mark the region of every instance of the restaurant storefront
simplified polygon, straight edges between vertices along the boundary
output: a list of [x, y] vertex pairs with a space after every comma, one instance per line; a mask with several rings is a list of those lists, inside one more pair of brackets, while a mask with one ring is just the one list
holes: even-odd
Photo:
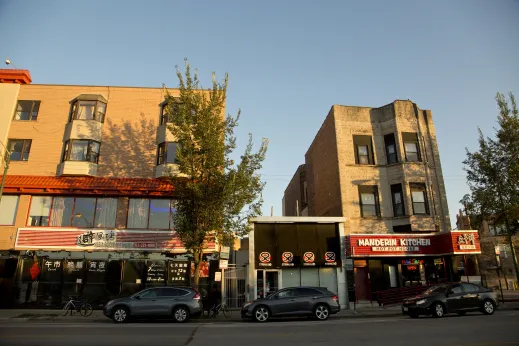
[[298, 222], [294, 222], [294, 218], [258, 218], [253, 221], [254, 229], [249, 235], [249, 286], [248, 299], [255, 299], [262, 298], [277, 290], [285, 287], [304, 286], [315, 286], [326, 287], [331, 291], [338, 294], [340, 301], [346, 302], [345, 276], [343, 271], [341, 254], [344, 253], [344, 248], [341, 244], [341, 232], [343, 233], [343, 218], [297, 218]]
[[[20, 228], [17, 233], [16, 248], [20, 253], [14, 285], [17, 306], [51, 307], [60, 306], [70, 296], [80, 296], [86, 298], [96, 306], [104, 304], [109, 300], [115, 297], [127, 296], [148, 287], [169, 285], [176, 286], [190, 286], [194, 273], [193, 266], [186, 255], [186, 251], [174, 231], [99, 230], [77, 229]], [[200, 269], [200, 288], [209, 287], [211, 254], [217, 246], [213, 241], [207, 244], [207, 253]]]
[[452, 231], [452, 232], [432, 234], [375, 234], [354, 234], [346, 236], [346, 255], [350, 301], [377, 301], [377, 292], [393, 288], [400, 288], [456, 281], [470, 281], [479, 275], [477, 260], [475, 255], [481, 253], [479, 239], [477, 231]]

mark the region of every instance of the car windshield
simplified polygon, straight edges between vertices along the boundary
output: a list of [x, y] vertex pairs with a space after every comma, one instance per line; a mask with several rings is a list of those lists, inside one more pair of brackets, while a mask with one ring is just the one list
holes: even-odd
[[435, 286], [431, 287], [424, 292], [423, 295], [431, 295], [440, 294], [444, 293], [448, 286], [444, 285], [440, 285], [442, 286]]

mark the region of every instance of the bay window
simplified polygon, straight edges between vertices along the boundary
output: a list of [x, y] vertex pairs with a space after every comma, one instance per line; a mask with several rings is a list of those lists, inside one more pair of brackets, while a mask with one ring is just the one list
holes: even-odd
[[96, 141], [92, 140], [76, 140], [69, 140], [65, 142], [64, 151], [62, 161], [82, 161], [94, 163], [98, 163], [100, 148], [100, 143]]
[[71, 102], [71, 108], [70, 110], [69, 121], [74, 120], [94, 120], [102, 123], [104, 122], [107, 104], [105, 99], [101, 96], [97, 95], [82, 95]]
[[167, 163], [176, 163], [177, 161], [177, 151], [178, 143], [174, 142], [163, 142], [158, 145], [157, 156], [157, 165], [159, 165]]
[[413, 208], [413, 214], [420, 214], [424, 215], [429, 214], [429, 210], [427, 201], [427, 197], [425, 184], [419, 183], [411, 183], [410, 186], [412, 200]]
[[380, 214], [380, 209], [378, 195], [378, 190], [377, 186], [367, 186], [363, 185], [359, 187], [359, 191], [361, 211], [361, 217], [378, 217]]

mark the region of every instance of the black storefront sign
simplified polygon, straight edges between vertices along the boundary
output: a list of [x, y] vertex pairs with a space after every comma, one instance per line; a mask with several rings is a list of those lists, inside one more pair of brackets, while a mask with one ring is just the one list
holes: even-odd
[[106, 282], [106, 278], [108, 263], [108, 261], [98, 260], [91, 260], [86, 262], [86, 268], [87, 276], [86, 283], [93, 284], [100, 284]]
[[83, 283], [84, 272], [85, 268], [84, 267], [84, 260], [65, 260], [63, 264], [64, 265], [63, 272], [64, 283]]
[[306, 223], [290, 224], [256, 223], [254, 230], [255, 262], [257, 269], [301, 267], [334, 267], [341, 266], [340, 257], [340, 240], [338, 228], [337, 224], [326, 224]]
[[147, 261], [147, 272], [146, 281], [149, 283], [164, 283], [166, 280], [166, 262], [164, 261]]
[[63, 265], [64, 261], [55, 259], [42, 259], [42, 271], [40, 280], [43, 282], [61, 282], [63, 271]]
[[189, 277], [190, 261], [168, 261], [168, 269], [169, 273], [168, 278], [168, 283], [177, 286], [189, 286]]

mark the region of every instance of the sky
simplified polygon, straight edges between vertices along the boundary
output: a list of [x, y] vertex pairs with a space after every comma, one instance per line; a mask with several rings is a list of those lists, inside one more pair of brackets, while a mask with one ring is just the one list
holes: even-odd
[[258, 146], [264, 136], [270, 140], [266, 161], [261, 172], [265, 182], [263, 214], [270, 215], [273, 206], [275, 216], [281, 216], [283, 193], [298, 166], [304, 162], [304, 155], [333, 104], [379, 107], [400, 99], [410, 99], [421, 108], [432, 110], [440, 153], [452, 223], [460, 206], [458, 202], [468, 190], [463, 169], [466, 148], [477, 150], [477, 127], [481, 128], [485, 134], [492, 135], [498, 110], [494, 97], [497, 92], [512, 92], [519, 98], [519, 0], [397, 1], [326, 1], [288, 0], [236, 1], [226, 0], [170, 1], [98, 0], [80, 1], [0, 0], [0, 60], [10, 59], [17, 67], [30, 70], [34, 83], [160, 87], [164, 83], [170, 88], [178, 85], [174, 66], [183, 64], [185, 57], [197, 69], [203, 86], [210, 87], [212, 71], [221, 79], [229, 73], [227, 112], [234, 114], [241, 108], [242, 115], [238, 131], [239, 152], [243, 151], [250, 132]]

